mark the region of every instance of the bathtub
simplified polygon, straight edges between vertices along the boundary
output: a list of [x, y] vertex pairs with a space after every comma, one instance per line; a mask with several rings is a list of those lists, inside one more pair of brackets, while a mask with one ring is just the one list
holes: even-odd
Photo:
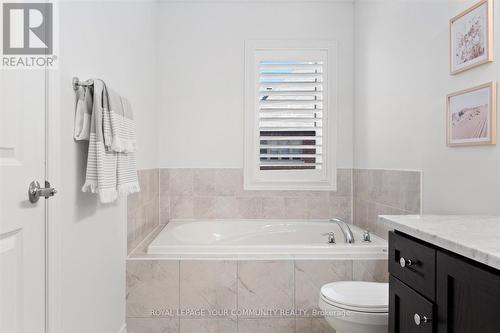
[[[371, 235], [371, 242], [362, 241], [363, 230], [350, 224], [355, 241], [352, 245], [345, 242], [341, 229], [337, 224], [326, 220], [171, 220], [156, 236], [147, 247], [147, 254], [161, 256], [173, 256], [195, 258], [239, 258], [258, 257], [266, 259], [305, 259], [309, 258], [330, 259], [387, 259], [387, 242], [375, 235]], [[334, 232], [336, 240], [335, 244], [328, 244], [328, 237], [323, 234]]]

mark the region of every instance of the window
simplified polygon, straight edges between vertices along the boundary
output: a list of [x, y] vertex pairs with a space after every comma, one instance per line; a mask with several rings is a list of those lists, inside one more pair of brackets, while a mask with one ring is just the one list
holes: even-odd
[[245, 188], [251, 190], [334, 190], [336, 185], [335, 152], [336, 123], [335, 112], [335, 74], [336, 50], [335, 43], [322, 41], [251, 41], [246, 43], [245, 114]]

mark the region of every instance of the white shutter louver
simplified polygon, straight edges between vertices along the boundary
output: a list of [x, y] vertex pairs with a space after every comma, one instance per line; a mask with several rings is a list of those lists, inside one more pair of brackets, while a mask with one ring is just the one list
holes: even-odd
[[259, 61], [259, 72], [258, 111], [259, 147], [259, 170], [286, 170], [309, 169], [321, 169], [323, 164], [323, 78], [323, 62], [314, 60], [308, 61], [278, 61], [274, 60], [268, 61]]

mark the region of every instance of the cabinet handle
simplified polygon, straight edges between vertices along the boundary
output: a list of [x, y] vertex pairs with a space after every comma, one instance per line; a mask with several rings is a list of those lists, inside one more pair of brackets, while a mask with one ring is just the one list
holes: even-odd
[[428, 323], [432, 321], [432, 319], [425, 316], [422, 316], [422, 318], [419, 314], [415, 313], [414, 317], [414, 321], [417, 326], [418, 326], [422, 323]]
[[401, 267], [403, 268], [408, 267], [414, 264], [414, 261], [410, 259], [406, 259], [403, 257], [401, 257], [399, 261]]

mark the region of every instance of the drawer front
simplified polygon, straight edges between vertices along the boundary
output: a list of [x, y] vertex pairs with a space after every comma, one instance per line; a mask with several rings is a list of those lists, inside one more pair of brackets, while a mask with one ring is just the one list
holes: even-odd
[[435, 300], [435, 277], [436, 251], [432, 248], [390, 231], [389, 236], [389, 272], [402, 281], [431, 300]]
[[390, 277], [389, 298], [389, 333], [431, 333], [436, 332], [436, 324], [434, 319], [435, 311], [435, 307], [433, 303], [429, 301], [393, 276]]

